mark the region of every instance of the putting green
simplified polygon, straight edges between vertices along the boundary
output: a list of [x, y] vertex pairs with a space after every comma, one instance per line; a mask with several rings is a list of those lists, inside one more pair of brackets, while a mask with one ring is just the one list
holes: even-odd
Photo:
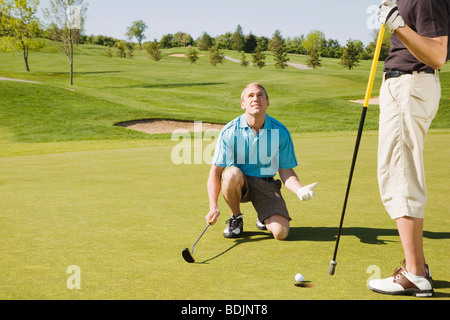
[[[18, 154], [0, 157], [0, 192], [2, 196], [0, 211], [2, 252], [0, 262], [2, 268], [0, 292], [1, 299], [253, 299], [411, 299], [378, 295], [367, 289], [366, 282], [376, 269], [384, 277], [390, 276], [403, 258], [401, 246], [394, 222], [389, 219], [380, 202], [376, 177], [377, 133], [371, 132], [364, 133], [339, 250], [338, 265], [334, 276], [328, 276], [329, 261], [332, 257], [354, 143], [355, 133], [342, 133], [293, 135], [300, 165], [296, 171], [304, 183], [319, 182], [316, 199], [309, 202], [301, 202], [283, 186], [283, 191], [293, 219], [289, 239], [283, 242], [274, 241], [268, 233], [257, 230], [255, 225], [256, 215], [251, 205], [245, 204], [242, 209], [245, 215], [244, 238], [232, 240], [222, 238], [222, 231], [229, 214], [222, 198], [220, 204], [222, 215], [217, 225], [208, 229], [195, 248], [196, 263], [187, 264], [180, 254], [184, 248], [191, 247], [205, 226], [204, 218], [208, 209], [206, 186], [209, 165], [174, 165], [170, 153], [177, 142], [152, 140], [148, 141], [112, 141], [27, 144], [32, 147], [28, 152], [25, 144], [17, 144]], [[450, 175], [447, 146], [450, 136], [450, 130], [433, 130], [428, 137], [425, 153], [429, 193], [424, 238], [427, 261], [432, 271], [438, 298], [449, 298], [450, 286], [447, 277], [447, 256], [450, 246], [447, 198], [450, 190], [446, 183]], [[295, 286], [294, 275], [303, 273], [307, 286]], [[71, 272], [70, 265], [79, 267], [79, 274]], [[79, 281], [80, 289], [68, 289]]]

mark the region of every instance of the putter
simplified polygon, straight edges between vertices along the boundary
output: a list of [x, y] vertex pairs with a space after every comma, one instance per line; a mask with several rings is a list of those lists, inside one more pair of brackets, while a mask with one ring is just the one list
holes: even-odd
[[182, 255], [186, 262], [190, 263], [194, 263], [195, 261], [195, 259], [193, 255], [195, 246], [198, 242], [200, 239], [211, 225], [211, 223], [208, 223], [206, 227], [202, 233], [194, 244], [191, 251], [189, 248], [185, 248], [182, 252]]
[[352, 180], [355, 167], [360, 144], [364, 126], [365, 121], [370, 99], [377, 68], [379, 58], [384, 36], [385, 30], [385, 26], [386, 25], [382, 24], [379, 31], [376, 48], [373, 60], [366, 92], [365, 100], [362, 112], [354, 153], [347, 187], [344, 203], [337, 236], [333, 258], [330, 262], [329, 273], [330, 275], [334, 275], [337, 263], [336, 261], [339, 243], [341, 235], [347, 204]]

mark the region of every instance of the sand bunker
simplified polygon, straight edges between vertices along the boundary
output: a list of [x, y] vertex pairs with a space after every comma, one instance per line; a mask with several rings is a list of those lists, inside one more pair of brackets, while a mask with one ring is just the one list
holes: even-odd
[[150, 134], [155, 134], [172, 133], [178, 129], [183, 129], [189, 131], [189, 132], [214, 130], [219, 131], [223, 128], [224, 125], [201, 122], [197, 123], [186, 121], [175, 120], [161, 119], [143, 119], [141, 120], [136, 120], [121, 122], [114, 125], [118, 126], [125, 127], [125, 128]]
[[[379, 105], [379, 97], [374, 97], [369, 100], [369, 105]], [[358, 103], [363, 104], [364, 104], [365, 100], [366, 99], [361, 99], [357, 100], [350, 100], [350, 102]]]
[[[168, 56], [170, 57], [174, 57], [183, 58], [187, 58], [187, 55], [183, 54], [172, 54]], [[199, 57], [203, 57], [205, 55], [196, 55]]]

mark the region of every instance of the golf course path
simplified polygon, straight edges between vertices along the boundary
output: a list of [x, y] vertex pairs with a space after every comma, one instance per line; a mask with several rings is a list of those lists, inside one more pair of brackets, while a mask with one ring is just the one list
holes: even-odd
[[288, 65], [298, 69], [305, 70], [309, 70], [314, 68], [312, 68], [302, 64], [294, 63], [287, 63]]
[[[306, 70], [313, 69], [305, 65], [296, 63], [286, 63], [290, 66], [301, 70]], [[236, 63], [241, 63], [241, 61], [230, 57], [229, 56], [225, 56], [225, 59]], [[252, 65], [253, 65], [253, 63], [249, 63]]]
[[33, 83], [38, 84], [39, 82], [25, 80], [19, 79], [15, 79], [3, 77], [0, 76], [0, 81], [13, 81], [18, 82]]

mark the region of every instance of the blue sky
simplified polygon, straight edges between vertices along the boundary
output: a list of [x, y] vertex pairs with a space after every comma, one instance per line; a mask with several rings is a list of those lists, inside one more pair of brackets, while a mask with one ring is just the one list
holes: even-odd
[[[242, 26], [245, 35], [251, 33], [257, 36], [264, 36], [271, 37], [275, 30], [279, 29], [283, 37], [293, 37], [308, 33], [313, 30], [321, 30], [327, 38], [337, 39], [343, 46], [349, 38], [360, 40], [367, 44], [372, 40], [372, 33], [367, 25], [367, 21], [373, 21], [373, 13], [367, 12], [370, 6], [379, 5], [380, 0], [240, 0], [217, 1], [213, 0], [128, 0], [124, 1], [112, 0], [87, 0], [88, 6], [85, 34], [90, 35], [107, 35], [120, 39], [124, 39], [127, 28], [133, 21], [144, 20], [148, 27], [146, 34], [147, 40], [160, 39], [163, 35], [180, 31], [188, 33], [195, 39], [206, 31], [209, 35], [214, 36], [235, 31], [238, 24]], [[48, 7], [49, 0], [41, 0], [40, 8]]]

